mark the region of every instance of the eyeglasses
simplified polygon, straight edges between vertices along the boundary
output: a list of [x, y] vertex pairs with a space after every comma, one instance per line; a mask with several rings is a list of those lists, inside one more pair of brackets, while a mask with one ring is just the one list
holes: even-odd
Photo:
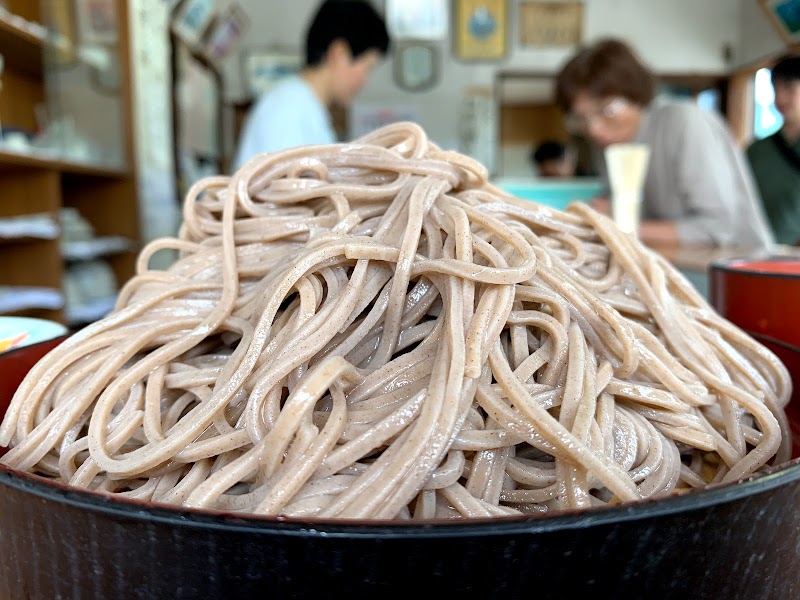
[[568, 129], [573, 132], [587, 132], [595, 121], [600, 122], [607, 125], [613, 123], [616, 118], [631, 104], [625, 97], [614, 97], [605, 103], [600, 109], [588, 114], [581, 114], [571, 113], [566, 116], [565, 123]]

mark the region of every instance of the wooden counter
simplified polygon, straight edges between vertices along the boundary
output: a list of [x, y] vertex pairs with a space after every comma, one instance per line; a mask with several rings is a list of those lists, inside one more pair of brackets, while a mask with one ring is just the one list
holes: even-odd
[[800, 248], [796, 247], [777, 245], [768, 251], [736, 247], [726, 247], [674, 245], [670, 246], [652, 246], [651, 248], [665, 258], [686, 277], [702, 296], [709, 299], [709, 267], [717, 260], [736, 258], [751, 258], [773, 256], [795, 256], [800, 260]]
[[736, 247], [690, 246], [680, 245], [672, 246], [652, 246], [653, 250], [660, 254], [681, 271], [689, 271], [705, 273], [713, 262], [723, 259], [774, 256], [795, 256], [800, 260], [800, 248], [790, 246], [776, 245], [770, 251], [758, 250]]

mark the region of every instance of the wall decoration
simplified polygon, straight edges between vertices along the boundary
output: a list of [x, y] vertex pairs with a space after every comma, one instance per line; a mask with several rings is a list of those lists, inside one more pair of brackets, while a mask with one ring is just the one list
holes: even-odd
[[501, 60], [508, 54], [508, 0], [454, 0], [454, 53], [457, 58], [463, 60]]
[[[116, 44], [118, 35], [117, 8], [117, 0], [75, 0], [75, 4], [80, 43], [86, 45], [103, 45]], [[67, 1], [61, 4], [69, 4]]]
[[393, 41], [397, 41], [409, 39], [432, 41], [446, 40], [449, 22], [448, 0], [386, 0], [386, 21], [389, 32]]
[[298, 73], [302, 67], [304, 62], [302, 52], [285, 49], [262, 49], [254, 48], [243, 51], [241, 55], [242, 79], [244, 88], [249, 97], [256, 98], [264, 93], [285, 77]]
[[583, 2], [530, 1], [521, 3], [519, 19], [520, 25], [520, 43], [524, 46], [548, 46], [573, 47], [581, 44], [583, 31]]
[[211, 25], [205, 42], [206, 53], [212, 60], [219, 62], [227, 56], [235, 45], [241, 38], [249, 26], [249, 20], [247, 14], [239, 4], [235, 3], [230, 5], [220, 17]]
[[759, 0], [759, 3], [767, 15], [773, 27], [779, 34], [786, 45], [791, 46], [797, 46], [800, 42], [800, 0]]
[[440, 73], [440, 52], [437, 45], [422, 41], [402, 40], [397, 42], [393, 53], [394, 73], [395, 83], [402, 89], [409, 91], [422, 91], [428, 89], [437, 83]]
[[178, 7], [172, 25], [173, 30], [183, 41], [192, 46], [196, 46], [199, 42], [214, 17], [215, 11], [215, 0], [186, 0], [183, 4]]

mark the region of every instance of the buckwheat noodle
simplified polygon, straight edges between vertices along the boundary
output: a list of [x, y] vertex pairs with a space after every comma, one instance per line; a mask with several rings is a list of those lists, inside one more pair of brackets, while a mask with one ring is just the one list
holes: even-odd
[[[500, 516], [599, 506], [673, 494], [746, 478], [765, 465], [789, 459], [790, 439], [783, 410], [792, 389], [787, 372], [774, 355], [717, 315], [672, 266], [586, 206], [576, 202], [565, 213], [510, 197], [488, 183], [485, 168], [467, 157], [438, 149], [416, 125], [405, 123], [383, 128], [351, 144], [305, 147], [256, 157], [232, 177], [205, 178], [188, 192], [179, 238], [157, 240], [141, 252], [136, 276], [122, 288], [114, 313], [73, 335], [38, 363], [19, 387], [0, 430], [4, 464], [91, 490], [158, 503], [304, 518], [409, 519]], [[150, 256], [163, 249], [178, 249], [180, 259], [166, 271], [148, 270]]]

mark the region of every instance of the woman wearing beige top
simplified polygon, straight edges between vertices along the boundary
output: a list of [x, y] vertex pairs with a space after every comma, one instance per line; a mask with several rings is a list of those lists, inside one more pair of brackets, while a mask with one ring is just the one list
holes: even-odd
[[[571, 130], [585, 136], [600, 150], [614, 143], [641, 142], [650, 146], [651, 154], [645, 185], [639, 236], [643, 242], [654, 245], [693, 244], [763, 248], [772, 243], [772, 237], [760, 205], [752, 176], [741, 152], [734, 142], [727, 127], [720, 117], [691, 103], [654, 100], [655, 86], [652, 75], [627, 45], [617, 40], [603, 40], [581, 51], [567, 63], [558, 76], [556, 86], [557, 101], [567, 114], [567, 124]], [[595, 207], [608, 213], [608, 201], [597, 201]], [[598, 164], [600, 171], [605, 174], [604, 165]]]

